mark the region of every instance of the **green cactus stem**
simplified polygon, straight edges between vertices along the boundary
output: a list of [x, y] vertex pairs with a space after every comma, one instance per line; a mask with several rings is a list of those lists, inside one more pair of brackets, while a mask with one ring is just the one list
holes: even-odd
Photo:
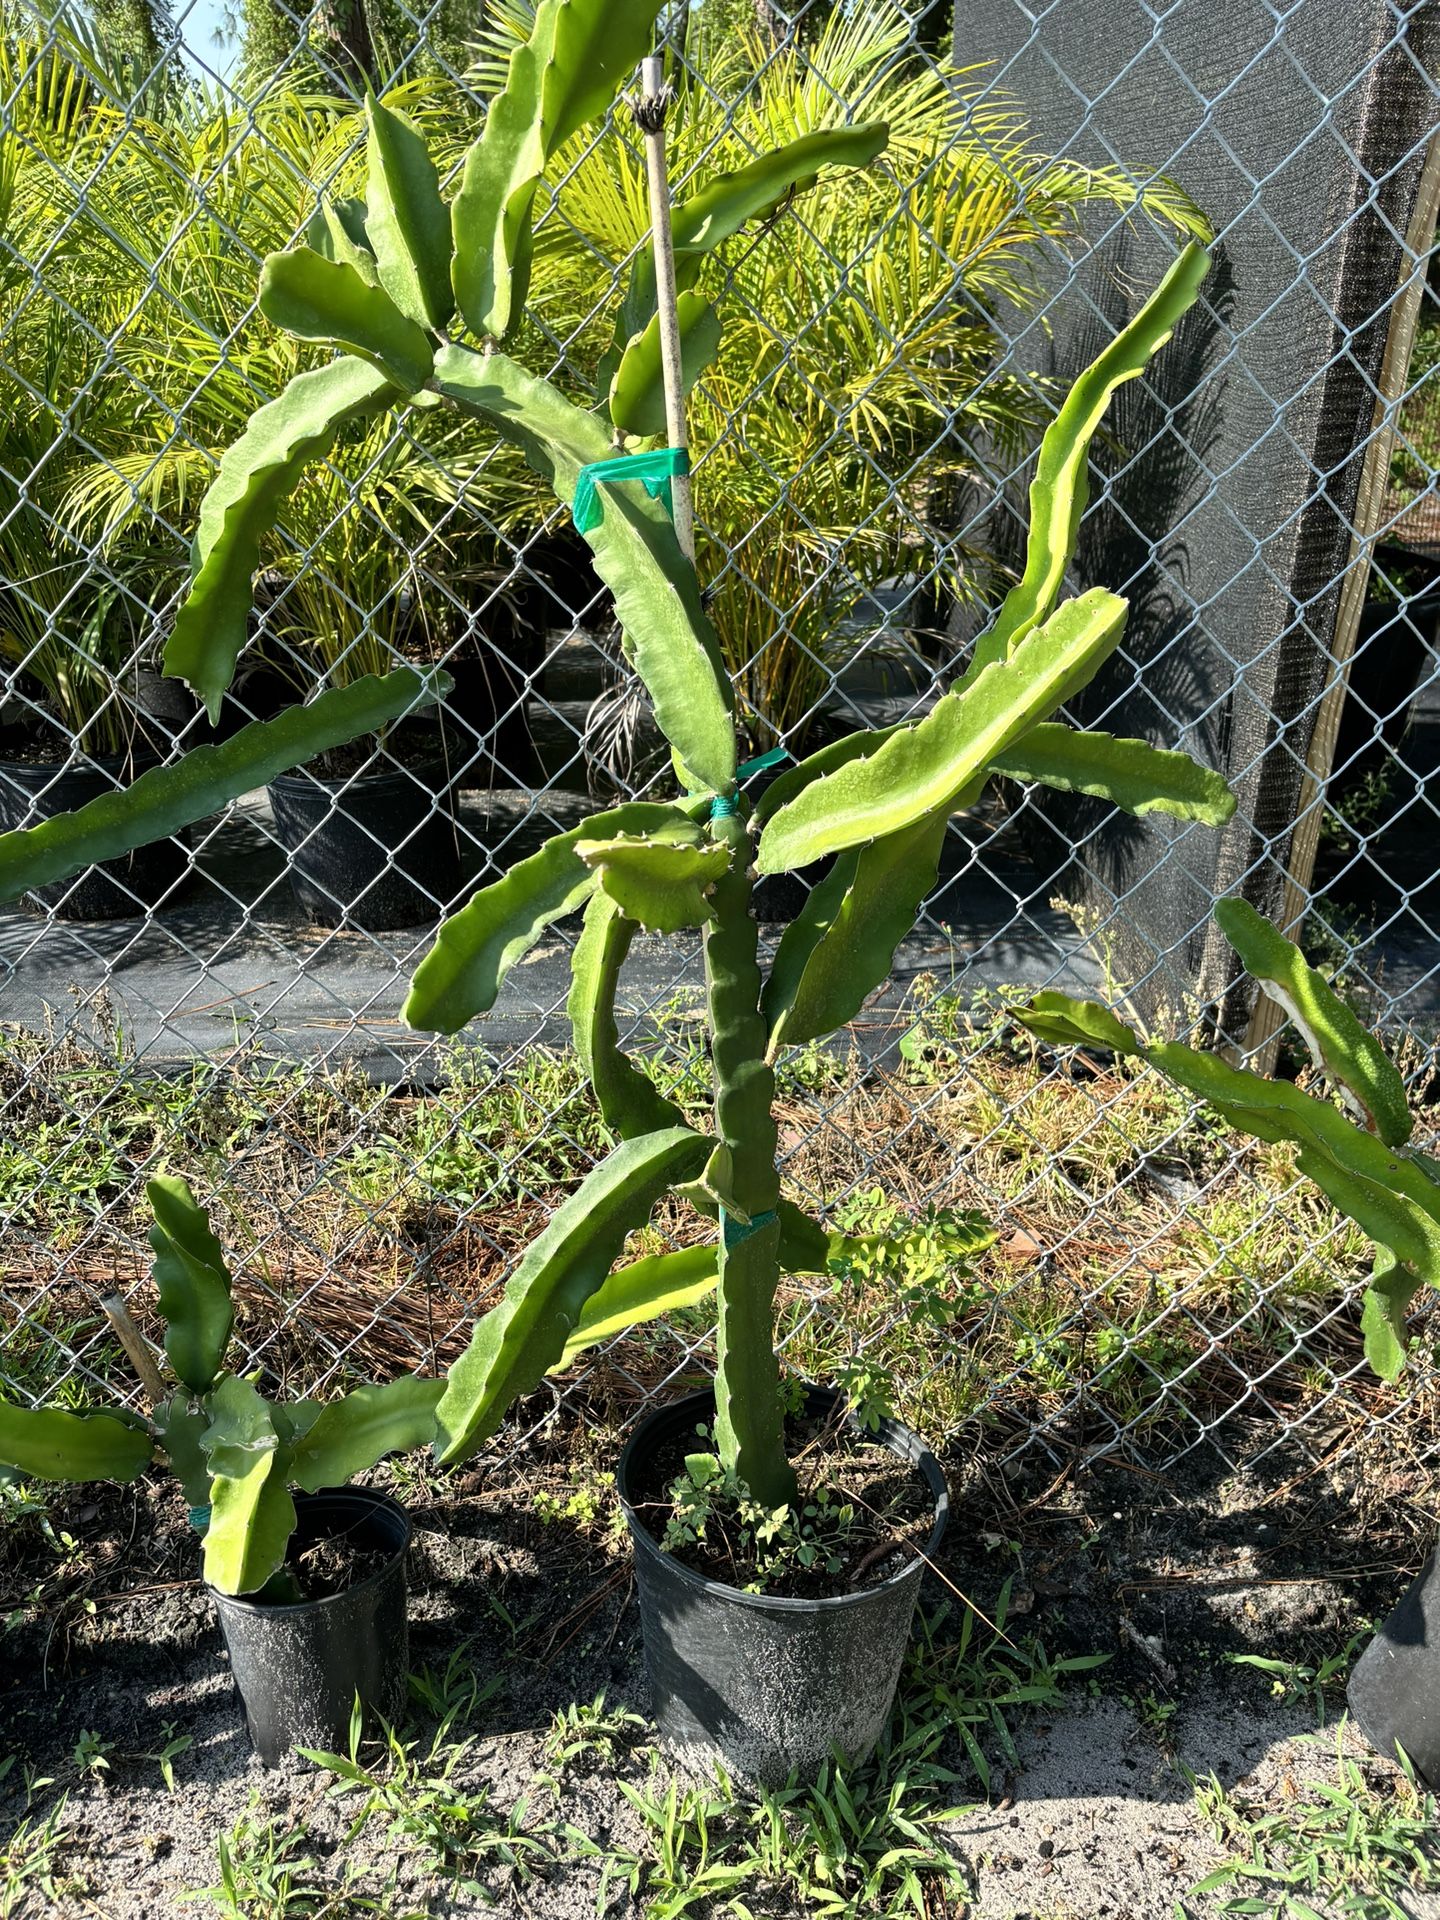
[[712, 815], [711, 834], [731, 849], [731, 865], [716, 883], [712, 900], [715, 916], [705, 932], [706, 979], [712, 1038], [715, 1132], [730, 1155], [732, 1209], [721, 1208], [717, 1336], [716, 1443], [722, 1461], [758, 1499], [773, 1508], [794, 1498], [797, 1483], [784, 1448], [777, 1362], [773, 1342], [773, 1308], [779, 1277], [777, 1130], [773, 1113], [774, 1075], [766, 1059], [767, 1025], [760, 1009], [761, 977], [757, 956], [758, 928], [751, 914], [753, 845], [745, 816], [722, 799]]

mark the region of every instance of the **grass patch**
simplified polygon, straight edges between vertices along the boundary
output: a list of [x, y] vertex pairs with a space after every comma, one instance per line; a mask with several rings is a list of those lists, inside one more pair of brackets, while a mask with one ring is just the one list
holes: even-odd
[[1434, 1797], [1420, 1788], [1408, 1763], [1398, 1781], [1389, 1771], [1380, 1787], [1372, 1785], [1361, 1765], [1344, 1753], [1343, 1732], [1335, 1740], [1333, 1777], [1294, 1789], [1282, 1808], [1257, 1808], [1245, 1796], [1228, 1794], [1214, 1777], [1196, 1783], [1197, 1811], [1232, 1857], [1195, 1886], [1191, 1896], [1221, 1895], [1217, 1911], [1225, 1916], [1265, 1916], [1267, 1920], [1409, 1920], [1412, 1894], [1440, 1890], [1440, 1848], [1437, 1844], [1437, 1807]]
[[[936, 1433], [976, 1418], [1034, 1427], [1098, 1406], [1118, 1425], [1165, 1434], [1199, 1408], [1209, 1417], [1263, 1376], [1269, 1403], [1293, 1418], [1354, 1367], [1361, 1353], [1352, 1292], [1368, 1271], [1368, 1248], [1297, 1177], [1290, 1148], [1242, 1145], [1193, 1114], [1157, 1074], [1049, 1055], [1013, 1028], [1003, 995], [967, 1005], [920, 982], [900, 1067], [884, 1074], [815, 1046], [785, 1056], [776, 1079], [787, 1191], [851, 1233], [898, 1233], [899, 1247], [782, 1288], [780, 1326], [794, 1372], [843, 1382], [864, 1401]], [[89, 1034], [65, 1039], [0, 1031], [0, 1379], [15, 1393], [74, 1404], [129, 1380], [94, 1300], [118, 1278], [143, 1326], [150, 1306], [143, 1181], [163, 1164], [213, 1190], [236, 1259], [238, 1331], [276, 1391], [327, 1393], [346, 1378], [446, 1366], [519, 1251], [610, 1142], [572, 1056], [531, 1048], [502, 1063], [471, 1047], [448, 1048], [434, 1091], [376, 1088], [351, 1071], [201, 1058], [162, 1076], [128, 1059], [101, 1007]], [[705, 1303], [582, 1361], [579, 1377], [620, 1412], [691, 1359], [703, 1367], [714, 1314]], [[644, 1055], [661, 1086], [700, 1119], [708, 1073], [694, 1020], [672, 1008]], [[635, 1252], [688, 1243], [713, 1229], [682, 1202], [670, 1200], [635, 1242]]]

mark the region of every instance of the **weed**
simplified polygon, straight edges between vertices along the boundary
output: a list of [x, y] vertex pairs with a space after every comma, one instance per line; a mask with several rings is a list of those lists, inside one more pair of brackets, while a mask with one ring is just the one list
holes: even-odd
[[912, 1714], [924, 1713], [956, 1734], [983, 1792], [991, 1792], [993, 1749], [1012, 1767], [1020, 1765], [1009, 1718], [1016, 1708], [1047, 1710], [1059, 1704], [1067, 1678], [1092, 1671], [1110, 1661], [1110, 1654], [1076, 1655], [1052, 1661], [1037, 1640], [1014, 1641], [1006, 1632], [1012, 1585], [1007, 1578], [988, 1622], [967, 1605], [958, 1611], [958, 1625], [950, 1632], [956, 1614], [948, 1602], [918, 1620], [918, 1639], [909, 1652], [902, 1692]]
[[386, 1920], [420, 1920], [420, 1915], [400, 1915], [380, 1900], [361, 1892], [349, 1873], [339, 1887], [329, 1884], [314, 1857], [307, 1851], [310, 1838], [303, 1827], [260, 1815], [258, 1796], [252, 1796], [249, 1809], [228, 1833], [217, 1838], [220, 1884], [186, 1895], [187, 1900], [208, 1900], [228, 1920], [343, 1920], [363, 1914], [383, 1914]]
[[1433, 1797], [1421, 1789], [1407, 1761], [1398, 1782], [1388, 1779], [1379, 1790], [1369, 1784], [1359, 1764], [1345, 1756], [1343, 1725], [1335, 1740], [1335, 1781], [1308, 1783], [1276, 1811], [1263, 1811], [1227, 1793], [1214, 1776], [1194, 1783], [1198, 1813], [1233, 1857], [1191, 1889], [1193, 1897], [1235, 1890], [1219, 1907], [1221, 1914], [1267, 1916], [1269, 1920], [1407, 1920], [1414, 1892], [1440, 1890], [1440, 1855], [1436, 1843], [1437, 1806]]
[[472, 1722], [483, 1704], [495, 1696], [503, 1687], [503, 1675], [494, 1672], [481, 1684], [469, 1659], [467, 1643], [452, 1651], [443, 1670], [438, 1671], [428, 1666], [408, 1676], [408, 1688], [412, 1699], [447, 1729]]
[[823, 1486], [801, 1504], [770, 1508], [754, 1498], [713, 1452], [696, 1452], [685, 1455], [685, 1471], [666, 1489], [670, 1510], [661, 1544], [668, 1553], [689, 1548], [713, 1538], [727, 1547], [742, 1568], [754, 1568], [751, 1577], [741, 1583], [743, 1592], [762, 1592], [792, 1570], [838, 1575], [844, 1564], [844, 1549], [856, 1519], [854, 1504], [837, 1499]]
[[404, 1739], [394, 1728], [386, 1727], [378, 1759], [372, 1765], [361, 1762], [362, 1715], [358, 1700], [351, 1721], [348, 1754], [302, 1749], [301, 1755], [335, 1775], [331, 1794], [360, 1799], [343, 1844], [350, 1845], [372, 1824], [382, 1825], [384, 1842], [389, 1848], [419, 1855], [428, 1871], [452, 1881], [477, 1899], [488, 1895], [475, 1876], [485, 1867], [504, 1869], [513, 1884], [526, 1885], [535, 1865], [555, 1857], [543, 1837], [527, 1828], [527, 1803], [522, 1797], [508, 1812], [493, 1811], [488, 1787], [467, 1785], [461, 1775], [472, 1755], [473, 1739], [452, 1740], [455, 1713], [446, 1713], [428, 1743]]
[[619, 1781], [620, 1790], [643, 1822], [651, 1847], [642, 1853], [615, 1846], [606, 1852], [586, 1840], [576, 1847], [581, 1856], [601, 1860], [601, 1879], [596, 1901], [597, 1914], [608, 1910], [612, 1886], [623, 1885], [637, 1904], [643, 1895], [647, 1920], [675, 1920], [696, 1911], [742, 1915], [748, 1910], [736, 1899], [725, 1898], [751, 1878], [754, 1870], [728, 1817], [734, 1804], [724, 1791], [682, 1786], [672, 1777], [662, 1792], [657, 1761], [646, 1792]]
[[99, 1781], [110, 1768], [109, 1754], [114, 1751], [114, 1743], [91, 1730], [81, 1730], [71, 1757], [72, 1764], [81, 1777]]
[[543, 1487], [536, 1489], [533, 1500], [535, 1514], [542, 1524], [570, 1523], [583, 1533], [595, 1535], [606, 1554], [613, 1554], [625, 1549], [628, 1538], [627, 1525], [616, 1495], [615, 1473], [581, 1464], [577, 1480], [562, 1497]]
[[59, 1874], [59, 1855], [65, 1836], [66, 1799], [63, 1795], [42, 1821], [27, 1816], [0, 1846], [0, 1920], [8, 1920], [22, 1911], [32, 1890], [37, 1890], [53, 1903], [81, 1889], [75, 1881], [62, 1879]]
[[188, 1735], [175, 1735], [174, 1723], [166, 1723], [161, 1730], [166, 1740], [157, 1752], [143, 1754], [143, 1758], [153, 1760], [158, 1766], [167, 1791], [172, 1794], [176, 1791], [174, 1760], [193, 1747], [193, 1738]]
[[936, 1757], [947, 1730], [939, 1719], [914, 1721], [903, 1707], [873, 1758], [860, 1767], [828, 1763], [813, 1784], [794, 1784], [743, 1802], [721, 1772], [716, 1788], [663, 1783], [657, 1760], [645, 1789], [619, 1783], [645, 1827], [648, 1851], [582, 1849], [604, 1861], [597, 1910], [603, 1911], [610, 1887], [620, 1882], [653, 1920], [673, 1920], [697, 1912], [754, 1920], [757, 1915], [811, 1912], [833, 1920], [893, 1920], [926, 1913], [928, 1896], [962, 1891], [964, 1871], [942, 1842], [942, 1829], [963, 1811], [939, 1798], [957, 1779]]
[[1121, 1696], [1135, 1714], [1140, 1729], [1153, 1739], [1168, 1757], [1173, 1751], [1172, 1723], [1179, 1710], [1179, 1703], [1173, 1700], [1163, 1699], [1152, 1690], [1148, 1689], [1141, 1694]]
[[608, 1706], [603, 1690], [590, 1703], [576, 1703], [555, 1712], [541, 1748], [544, 1761], [554, 1774], [549, 1783], [559, 1791], [559, 1781], [568, 1771], [583, 1766], [586, 1771], [613, 1768], [619, 1751], [646, 1729], [643, 1717], [626, 1708]]
[[1251, 1668], [1271, 1676], [1271, 1694], [1280, 1701], [1295, 1696], [1310, 1700], [1316, 1713], [1318, 1726], [1324, 1728], [1327, 1720], [1327, 1691], [1343, 1686], [1359, 1647], [1366, 1643], [1374, 1632], [1373, 1625], [1367, 1624], [1350, 1636], [1343, 1648], [1320, 1659], [1315, 1665], [1248, 1654], [1230, 1654], [1225, 1657], [1233, 1665]]

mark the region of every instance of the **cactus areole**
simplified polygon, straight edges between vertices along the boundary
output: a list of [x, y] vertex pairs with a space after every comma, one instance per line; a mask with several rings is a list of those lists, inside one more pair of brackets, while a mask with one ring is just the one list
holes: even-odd
[[[404, 1016], [413, 1029], [453, 1034], [493, 1005], [507, 973], [558, 919], [584, 909], [569, 1013], [614, 1146], [526, 1252], [447, 1379], [435, 1413], [438, 1458], [458, 1462], [487, 1442], [516, 1396], [533, 1388], [581, 1341], [717, 1286], [717, 1446], [725, 1464], [767, 1506], [786, 1502], [796, 1482], [784, 1449], [772, 1310], [782, 1272], [824, 1272], [830, 1237], [781, 1193], [773, 1111], [773, 1063], [782, 1047], [841, 1028], [888, 975], [893, 954], [935, 882], [947, 820], [994, 778], [1039, 782], [1190, 821], [1223, 822], [1234, 803], [1217, 773], [1144, 741], [1076, 730], [1055, 717], [1121, 644], [1127, 604], [1101, 588], [1061, 597], [1088, 489], [1087, 449], [1116, 387], [1141, 373], [1198, 294], [1208, 257], [1192, 246], [1073, 388], [1044, 438], [1033, 482], [1027, 564], [968, 665], [929, 713], [911, 725], [845, 740], [787, 771], [754, 808], [737, 785], [735, 699], [697, 579], [657, 490], [610, 472], [582, 520], [596, 571], [612, 594], [626, 655], [674, 752], [676, 797], [621, 805], [552, 840], [445, 921], [411, 983]], [[605, 113], [652, 45], [663, 0], [542, 0], [447, 203], [418, 127], [372, 97], [366, 203], [321, 204], [302, 245], [265, 261], [259, 303], [272, 323], [332, 353], [257, 412], [224, 456], [200, 511], [191, 586], [168, 643], [165, 666], [217, 710], [244, 644], [259, 549], [289, 493], [349, 423], [418, 406], [443, 408], [516, 449], [570, 506], [583, 470], [653, 446], [663, 407], [655, 258], [641, 255], [617, 304], [617, 335], [592, 398], [565, 391], [510, 355], [523, 315], [540, 183], [563, 143]], [[282, 752], [295, 764], [347, 722], [330, 695], [277, 728], [151, 774], [132, 804], [0, 839], [0, 897], [76, 860], [104, 858], [214, 810]], [[833, 169], [869, 165], [887, 146], [885, 126], [848, 122], [838, 106], [833, 127], [810, 132], [674, 204], [683, 379], [690, 383], [720, 346], [723, 322], [700, 287], [712, 251]], [[713, 1126], [695, 1130], [618, 1044], [613, 997], [636, 929], [698, 930], [704, 948], [713, 1086]], [[783, 938], [767, 979], [756, 956], [755, 878], [829, 859], [829, 869]], [[660, 1197], [678, 1188], [714, 1223], [713, 1247], [616, 1264]], [[358, 694], [355, 734], [444, 691], [402, 671]]]

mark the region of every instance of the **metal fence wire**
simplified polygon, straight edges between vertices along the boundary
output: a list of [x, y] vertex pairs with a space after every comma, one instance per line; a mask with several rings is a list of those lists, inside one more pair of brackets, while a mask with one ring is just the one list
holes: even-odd
[[[1097, 451], [1084, 583], [1164, 585], [1089, 719], [1194, 749], [1228, 769], [1242, 800], [1229, 871], [1198, 824], [1117, 837], [1103, 810], [1060, 813], [1021, 788], [990, 794], [953, 822], [940, 886], [885, 989], [831, 1052], [810, 1050], [781, 1069], [785, 1177], [796, 1197], [841, 1225], [910, 1224], [921, 1243], [902, 1259], [789, 1289], [781, 1318], [796, 1364], [886, 1374], [933, 1431], [983, 1434], [999, 1456], [1118, 1449], [1162, 1467], [1196, 1445], [1337, 1464], [1367, 1445], [1411, 1445], [1436, 1384], [1422, 1341], [1399, 1387], [1369, 1379], [1355, 1327], [1367, 1254], [1277, 1155], [1235, 1145], [1146, 1078], [1036, 1052], [1005, 1021], [1006, 996], [1046, 986], [1137, 993], [1153, 1017], [1191, 1029], [1220, 996], [1199, 962], [1212, 886], [1253, 883], [1363, 1003], [1427, 1100], [1440, 989], [1440, 838], [1430, 776], [1440, 759], [1440, 310], [1423, 285], [1435, 233], [1427, 155], [1440, 93], [1415, 47], [1420, 9], [1380, 4], [1342, 74], [1305, 65], [1316, 0], [1235, 9], [1127, 7], [1105, 79], [1066, 65], [1077, 9], [1016, 14], [988, 46], [946, 7], [704, 0], [668, 23], [680, 91], [670, 128], [678, 191], [809, 127], [888, 118], [889, 157], [863, 174], [830, 176], [721, 254], [726, 340], [693, 400], [702, 567], [755, 754], [918, 713], [953, 676], [1005, 584], [1034, 447], [1057, 390], [1189, 228], [1218, 230], [1191, 393], [1158, 369]], [[250, 643], [221, 730], [398, 658], [444, 664], [455, 681], [440, 724], [276, 784], [112, 878], [85, 877], [1, 914], [0, 1382], [26, 1400], [128, 1391], [97, 1297], [116, 1284], [150, 1325], [143, 1182], [160, 1165], [191, 1176], [234, 1252], [247, 1357], [305, 1391], [446, 1360], [553, 1199], [604, 1147], [566, 1048], [567, 928], [513, 975], [494, 1014], [443, 1044], [404, 1029], [399, 1003], [439, 915], [605, 798], [664, 791], [668, 767], [568, 518], [508, 455], [420, 410], [349, 436], [301, 488], [262, 560]], [[156, 675], [202, 493], [219, 452], [297, 363], [254, 302], [260, 257], [300, 236], [317, 197], [363, 191], [361, 95], [374, 79], [423, 126], [450, 184], [524, 8], [248, 3], [241, 18], [148, 0], [98, 0], [86, 14], [4, 0], [0, 85], [1, 810], [10, 826], [87, 797], [208, 736], [205, 718]], [[1290, 416], [1254, 389], [1226, 240], [1269, 223], [1275, 290], [1328, 344], [1301, 384], [1323, 410], [1337, 369], [1366, 384], [1364, 432], [1289, 440], [1291, 529], [1322, 505], [1345, 524], [1343, 551], [1301, 595], [1266, 538], [1236, 544], [1229, 586], [1268, 571], [1271, 610], [1241, 648], [1185, 548], [1205, 511], [1235, 520], [1234, 474], [1286, 442]], [[641, 155], [621, 108], [574, 143], [542, 195], [523, 357], [578, 394], [592, 385], [619, 287], [644, 237]], [[1363, 297], [1283, 238], [1294, 174], [1254, 159], [1226, 116], [1247, 78], [1277, 59], [1311, 102], [1328, 241], [1380, 221], [1392, 254]], [[661, 1393], [704, 1353], [704, 1306], [594, 1352], [510, 1421], [502, 1448], [563, 1412]], [[704, 1099], [697, 944], [639, 940], [621, 1022], [689, 1099]], [[1159, 59], [1187, 90], [1188, 122], [1122, 149], [1108, 112], [1124, 81]], [[1416, 127], [1378, 165], [1344, 116], [1400, 60]], [[1300, 623], [1317, 668], [1289, 712], [1257, 667]], [[762, 905], [772, 947], [797, 896], [771, 882]], [[1297, 781], [1284, 819], [1263, 817], [1287, 756]], [[963, 1249], [977, 1211], [1000, 1236], [978, 1263]], [[1234, 718], [1255, 685], [1268, 688], [1259, 728]], [[1221, 669], [1185, 682], [1202, 642]], [[678, 1207], [652, 1233], [685, 1236]]]

